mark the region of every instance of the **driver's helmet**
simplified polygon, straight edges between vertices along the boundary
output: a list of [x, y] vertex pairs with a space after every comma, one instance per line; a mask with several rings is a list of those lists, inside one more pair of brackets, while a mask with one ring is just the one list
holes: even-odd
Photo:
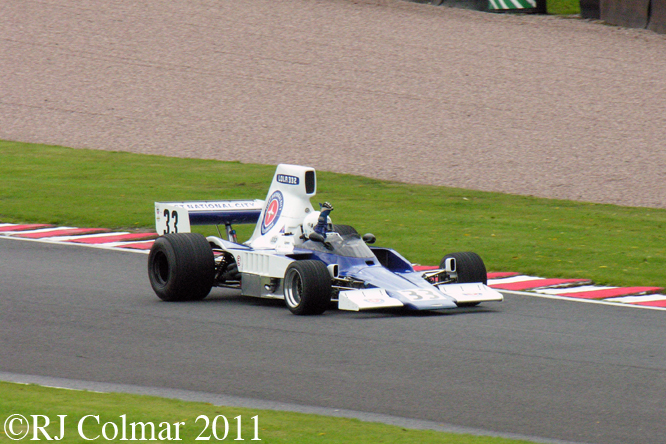
[[[307, 239], [311, 233], [315, 231], [315, 227], [317, 226], [320, 213], [319, 211], [314, 211], [309, 214], [304, 218], [302, 227], [304, 236]], [[330, 216], [327, 219], [327, 231], [332, 231], [332, 224]]]

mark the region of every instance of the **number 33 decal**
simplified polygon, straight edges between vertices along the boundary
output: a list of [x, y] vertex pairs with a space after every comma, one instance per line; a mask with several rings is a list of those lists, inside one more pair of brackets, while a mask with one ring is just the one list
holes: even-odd
[[163, 214], [166, 219], [166, 227], [163, 234], [174, 233], [178, 233], [178, 214], [176, 210], [172, 210], [171, 212], [167, 209], [165, 209]]
[[401, 294], [407, 298], [412, 301], [425, 300], [431, 300], [442, 299], [444, 296], [435, 291], [427, 289], [415, 289], [411, 290], [400, 291]]

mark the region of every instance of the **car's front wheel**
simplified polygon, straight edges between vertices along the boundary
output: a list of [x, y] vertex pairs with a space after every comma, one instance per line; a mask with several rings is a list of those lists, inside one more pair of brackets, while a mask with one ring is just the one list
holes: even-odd
[[196, 233], [170, 233], [156, 239], [150, 251], [148, 262], [148, 273], [151, 286], [159, 298], [166, 301], [178, 301], [199, 300], [205, 298], [209, 293], [213, 285], [215, 270], [214, 255], [208, 242], [203, 235]]
[[487, 273], [485, 265], [481, 257], [477, 254], [473, 252], [448, 253], [442, 260], [440, 264], [440, 268], [443, 268], [447, 258], [454, 258], [456, 263], [457, 283], [473, 283], [477, 282], [487, 284]]
[[285, 302], [290, 311], [297, 315], [318, 315], [323, 313], [327, 308], [331, 300], [332, 290], [330, 274], [326, 266], [323, 262], [315, 260], [303, 260], [292, 262], [286, 270], [283, 284]]
[[[481, 257], [477, 254], [473, 252], [448, 253], [442, 260], [440, 264], [440, 268], [443, 268], [447, 258], [454, 258], [456, 263], [457, 283], [482, 283], [487, 286], [487, 271], [484, 263]], [[478, 302], [473, 302], [469, 303], [459, 303], [458, 307], [472, 307], [478, 305]]]

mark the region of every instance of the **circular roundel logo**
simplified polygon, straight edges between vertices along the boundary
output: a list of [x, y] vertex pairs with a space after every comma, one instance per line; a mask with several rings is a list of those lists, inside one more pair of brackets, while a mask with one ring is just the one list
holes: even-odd
[[274, 227], [280, 217], [283, 206], [284, 201], [282, 193], [279, 191], [275, 191], [270, 197], [266, 206], [264, 215], [261, 226], [261, 234], [264, 235]]

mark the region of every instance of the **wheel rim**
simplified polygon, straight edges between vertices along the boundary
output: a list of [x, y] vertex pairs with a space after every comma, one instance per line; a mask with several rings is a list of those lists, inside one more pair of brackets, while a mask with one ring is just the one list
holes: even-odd
[[287, 304], [291, 307], [297, 307], [301, 302], [301, 297], [303, 290], [303, 286], [302, 279], [300, 273], [296, 270], [292, 268], [287, 275], [285, 289], [285, 297]]
[[152, 271], [153, 276], [156, 282], [161, 285], [164, 285], [168, 282], [170, 271], [168, 260], [165, 254], [161, 252], [157, 252], [154, 257]]

